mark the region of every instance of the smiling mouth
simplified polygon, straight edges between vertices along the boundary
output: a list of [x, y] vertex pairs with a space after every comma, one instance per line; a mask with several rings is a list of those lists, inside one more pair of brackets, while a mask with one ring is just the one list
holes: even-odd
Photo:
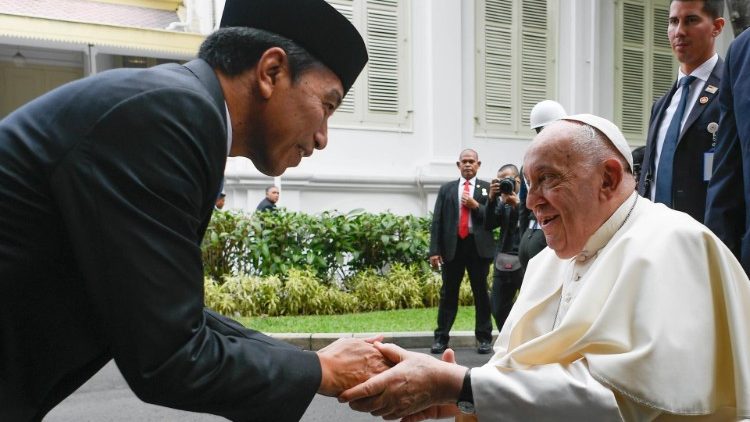
[[549, 217], [544, 217], [540, 219], [539, 220], [540, 223], [542, 227], [546, 226], [558, 218], [560, 216], [551, 216]]

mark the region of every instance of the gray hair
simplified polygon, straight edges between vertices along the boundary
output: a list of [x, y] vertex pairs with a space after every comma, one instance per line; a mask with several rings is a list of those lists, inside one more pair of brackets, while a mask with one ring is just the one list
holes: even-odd
[[584, 159], [581, 165], [594, 166], [608, 159], [616, 158], [623, 168], [627, 173], [631, 173], [629, 165], [612, 143], [602, 132], [590, 125], [576, 122], [569, 122], [575, 124], [571, 145], [572, 149], [579, 152]]

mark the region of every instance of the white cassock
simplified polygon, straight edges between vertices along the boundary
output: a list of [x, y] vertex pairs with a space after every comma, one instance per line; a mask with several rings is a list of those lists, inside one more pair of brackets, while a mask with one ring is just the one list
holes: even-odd
[[478, 421], [735, 421], [750, 418], [750, 282], [731, 252], [705, 227], [688, 216], [633, 194], [591, 237], [580, 254], [570, 259], [559, 259], [549, 247], [532, 260], [526, 272], [522, 289], [495, 345], [496, 353], [487, 365], [472, 370], [472, 386]]

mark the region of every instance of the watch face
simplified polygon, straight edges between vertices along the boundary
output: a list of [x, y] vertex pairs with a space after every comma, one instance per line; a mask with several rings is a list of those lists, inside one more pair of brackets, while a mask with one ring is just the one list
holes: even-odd
[[457, 401], [457, 406], [460, 412], [464, 414], [474, 414], [475, 412], [475, 408], [473, 403], [472, 402], [464, 401]]

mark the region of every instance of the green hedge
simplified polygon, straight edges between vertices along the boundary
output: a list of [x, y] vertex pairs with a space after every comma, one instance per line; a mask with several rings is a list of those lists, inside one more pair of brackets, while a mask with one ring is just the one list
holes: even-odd
[[[390, 213], [370, 214], [359, 210], [348, 213], [326, 212], [316, 216], [279, 209], [275, 212], [246, 214], [239, 212], [214, 212], [202, 246], [204, 264], [206, 305], [224, 314], [238, 316], [336, 314], [365, 311], [428, 307], [437, 307], [441, 282], [440, 275], [429, 268], [428, 259], [430, 217], [398, 216]], [[467, 279], [461, 286], [459, 302], [464, 305], [473, 304], [473, 299]]]
[[[380, 310], [431, 307], [437, 306], [441, 282], [439, 273], [426, 274], [419, 268], [396, 264], [384, 275], [371, 270], [360, 272], [340, 287], [327, 284], [316, 278], [312, 271], [291, 269], [285, 281], [276, 276], [265, 277], [253, 276], [228, 276], [220, 283], [210, 277], [205, 280], [205, 305], [226, 315], [243, 316], [324, 315]], [[460, 305], [474, 304], [469, 282], [466, 278], [461, 286], [459, 300]]]
[[227, 275], [286, 276], [292, 268], [310, 270], [318, 279], [327, 283], [350, 278], [361, 272], [374, 270], [382, 274], [390, 266], [395, 264], [416, 265], [425, 273], [430, 273], [428, 259], [430, 217], [398, 216], [390, 213], [372, 214], [358, 210], [345, 214], [334, 212], [326, 212], [316, 216], [280, 209], [276, 212], [263, 212], [251, 214], [236, 212], [215, 212], [210, 223], [202, 246], [205, 276], [218, 280]]

